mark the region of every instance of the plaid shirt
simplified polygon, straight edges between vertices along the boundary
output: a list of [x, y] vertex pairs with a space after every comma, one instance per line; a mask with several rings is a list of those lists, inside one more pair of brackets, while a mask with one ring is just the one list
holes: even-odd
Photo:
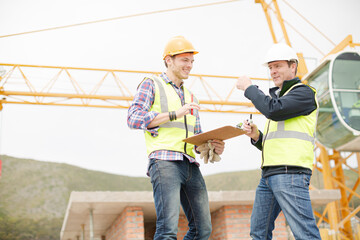
[[[147, 127], [154, 118], [159, 114], [158, 112], [150, 111], [150, 109], [154, 102], [155, 90], [155, 86], [152, 80], [146, 77], [139, 87], [137, 92], [131, 105], [129, 108], [128, 113], [127, 123], [130, 128], [135, 129], [141, 129], [150, 132], [153, 137], [158, 136], [159, 127], [148, 129]], [[167, 150], [158, 150], [150, 153], [148, 157], [150, 159], [155, 159], [173, 161], [183, 160], [185, 156], [191, 163], [193, 162], [199, 165], [194, 158], [182, 152], [173, 151]], [[170, 80], [164, 72], [160, 76], [166, 83], [170, 83], [179, 96], [181, 100], [182, 105], [185, 105], [184, 96], [183, 83], [178, 87]], [[196, 118], [196, 122], [194, 130], [195, 134], [201, 133], [201, 128], [200, 124], [199, 115], [197, 114]]]

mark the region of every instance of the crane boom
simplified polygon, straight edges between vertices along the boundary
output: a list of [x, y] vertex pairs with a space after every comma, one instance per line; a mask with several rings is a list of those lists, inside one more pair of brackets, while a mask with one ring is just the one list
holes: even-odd
[[[158, 75], [162, 72], [148, 71], [140, 71], [113, 69], [90, 68], [18, 64], [0, 63], [0, 65], [9, 69], [6, 73], [0, 80], [0, 93], [3, 97], [0, 101], [1, 104], [21, 104], [42, 105], [65, 106], [109, 108], [128, 108], [134, 96], [130, 88], [134, 92], [141, 79], [138, 75]], [[196, 86], [196, 91], [201, 91], [200, 103], [203, 107], [202, 112], [247, 113], [260, 114], [254, 107], [252, 103], [243, 97], [243, 101], [238, 101], [238, 96], [234, 97], [234, 93], [236, 76], [228, 76], [197, 74], [190, 74], [190, 90], [192, 86]], [[221, 89], [221, 92], [212, 87], [212, 81], [218, 81], [220, 80], [224, 82], [223, 87], [228, 89]], [[251, 78], [256, 81], [267, 81], [270, 79], [260, 78]]]

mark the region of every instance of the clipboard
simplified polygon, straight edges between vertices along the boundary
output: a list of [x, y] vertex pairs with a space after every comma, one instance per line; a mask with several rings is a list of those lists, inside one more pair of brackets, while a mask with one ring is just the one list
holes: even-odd
[[182, 140], [185, 142], [198, 146], [202, 144], [207, 142], [209, 140], [216, 139], [221, 140], [225, 140], [241, 135], [245, 133], [245, 131], [237, 127], [231, 126], [225, 126], [213, 130], [196, 135], [190, 137]]

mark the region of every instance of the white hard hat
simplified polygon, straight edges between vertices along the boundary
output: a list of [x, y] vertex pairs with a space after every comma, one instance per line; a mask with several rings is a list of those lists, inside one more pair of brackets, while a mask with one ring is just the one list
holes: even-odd
[[282, 43], [277, 43], [272, 46], [267, 53], [265, 58], [264, 61], [263, 65], [267, 67], [269, 62], [285, 60], [285, 61], [289, 61], [296, 60], [298, 63], [298, 57], [296, 53], [291, 47], [286, 44]]

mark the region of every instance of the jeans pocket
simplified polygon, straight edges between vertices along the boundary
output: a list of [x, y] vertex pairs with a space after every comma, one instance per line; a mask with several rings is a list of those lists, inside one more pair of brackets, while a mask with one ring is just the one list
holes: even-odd
[[154, 161], [151, 165], [149, 169], [149, 174], [151, 182], [151, 183], [155, 182], [159, 175], [158, 164], [157, 166], [157, 161]]
[[156, 159], [150, 159], [148, 165], [148, 172], [151, 177], [151, 172], [153, 168], [153, 166], [159, 161]]
[[310, 183], [311, 175], [305, 174], [303, 174], [303, 181], [304, 187], [309, 187], [310, 185]]

